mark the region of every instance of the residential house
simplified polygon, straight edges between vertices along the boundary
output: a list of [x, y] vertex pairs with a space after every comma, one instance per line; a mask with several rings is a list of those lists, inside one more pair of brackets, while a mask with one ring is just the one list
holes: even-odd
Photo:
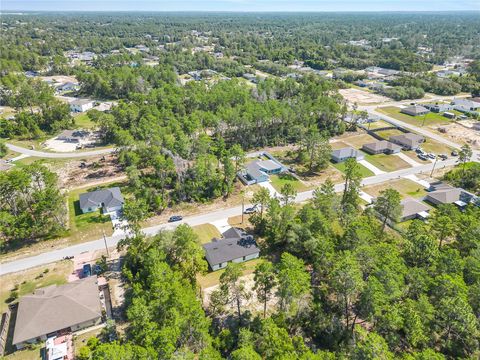
[[244, 169], [237, 174], [239, 178], [244, 184], [249, 185], [257, 183], [265, 182], [269, 180], [269, 175], [281, 173], [287, 171], [287, 168], [273, 156], [267, 152], [261, 153], [261, 157], [267, 158], [260, 161], [260, 159], [253, 161], [246, 165]]
[[457, 99], [453, 101], [454, 109], [461, 112], [466, 113], [474, 114], [478, 114], [478, 110], [480, 109], [480, 103], [478, 102], [465, 99]]
[[66, 142], [77, 143], [78, 143], [82, 140], [87, 136], [89, 135], [89, 132], [84, 130], [63, 130], [57, 137], [58, 140], [62, 140]]
[[77, 99], [70, 102], [70, 110], [73, 112], [84, 112], [93, 108], [95, 103], [93, 100], [87, 99]]
[[453, 105], [451, 104], [424, 104], [423, 106], [433, 112], [439, 113], [442, 112], [449, 111], [453, 109]]
[[427, 218], [429, 215], [428, 213], [431, 208], [425, 204], [420, 201], [413, 199], [406, 199], [401, 202], [402, 210], [400, 217], [401, 222], [409, 220], [418, 218], [423, 219]]
[[222, 234], [222, 239], [214, 239], [209, 243], [203, 245], [205, 253], [205, 257], [211, 269], [215, 271], [226, 267], [229, 262], [239, 263], [254, 259], [259, 257], [260, 249], [258, 248], [254, 239], [251, 235], [246, 234], [242, 229], [232, 228]]
[[449, 119], [454, 119], [456, 118], [456, 114], [451, 112], [445, 112], [444, 111], [443, 116]]
[[415, 116], [424, 115], [430, 112], [426, 107], [419, 105], [413, 105], [403, 108], [402, 108], [400, 112], [411, 116]]
[[401, 146], [398, 145], [385, 140], [381, 140], [383, 141], [379, 141], [371, 143], [365, 144], [362, 146], [362, 150], [370, 154], [392, 154], [399, 153], [401, 150]]
[[411, 133], [406, 133], [404, 134], [391, 136], [389, 137], [389, 141], [399, 145], [405, 150], [414, 150], [420, 147], [420, 146], [424, 141], [425, 143], [425, 138], [423, 136]]
[[65, 82], [67, 83], [63, 83], [56, 86], [55, 89], [57, 93], [68, 91], [73, 91], [78, 90], [79, 86], [79, 84], [78, 83], [70, 82]]
[[104, 213], [109, 213], [115, 211], [121, 210], [123, 208], [124, 200], [119, 187], [115, 187], [111, 188], [98, 190], [92, 192], [82, 193], [79, 198], [80, 208], [83, 213], [87, 213], [96, 211], [101, 208]]
[[463, 190], [459, 188], [455, 188], [448, 186], [431, 192], [426, 196], [425, 200], [434, 205], [451, 204], [460, 201], [460, 196]]
[[364, 159], [364, 154], [361, 152], [357, 150], [350, 147], [346, 147], [346, 148], [339, 149], [332, 151], [331, 158], [335, 163], [340, 163], [345, 161], [350, 158], [354, 158], [358, 161], [360, 161]]
[[54, 285], [35, 290], [32, 294], [20, 297], [12, 342], [17, 349], [21, 349], [28, 345], [39, 341], [43, 341], [61, 331], [76, 331], [102, 323], [102, 308], [96, 275], [65, 284], [60, 286]]

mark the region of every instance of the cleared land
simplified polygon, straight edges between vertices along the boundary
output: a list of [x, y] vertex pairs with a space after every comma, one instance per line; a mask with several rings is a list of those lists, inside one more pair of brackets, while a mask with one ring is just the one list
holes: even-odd
[[[225, 270], [224, 269], [213, 272], [210, 272], [205, 275], [201, 276], [197, 276], [197, 280], [201, 288], [204, 289], [214, 286], [219, 284], [220, 277]], [[257, 259], [251, 260], [244, 263], [245, 269], [243, 272], [243, 276], [248, 275], [253, 273], [255, 269], [256, 265], [264, 261], [263, 259], [259, 258]]]
[[403, 198], [413, 197], [416, 198], [420, 198], [425, 197], [427, 193], [423, 186], [413, 181], [406, 179], [397, 179], [399, 180], [394, 180], [384, 183], [368, 186], [363, 188], [361, 190], [374, 197], [377, 197], [380, 193], [382, 191], [388, 188], [392, 188], [398, 191]]
[[270, 178], [273, 187], [279, 192], [284, 185], [289, 184], [298, 192], [302, 192], [308, 190], [308, 186], [306, 185], [295, 177], [290, 174], [286, 173], [285, 174], [271, 175]]
[[394, 118], [416, 126], [422, 126], [423, 123], [425, 126], [434, 125], [445, 125], [451, 123], [450, 120], [439, 113], [429, 112], [427, 115], [413, 116], [401, 113], [401, 109], [399, 107], [389, 106], [387, 107], [383, 107], [376, 109], [380, 112], [390, 116]]
[[356, 88], [351, 88], [347, 89], [340, 89], [339, 92], [347, 101], [351, 103], [364, 104], [373, 104], [382, 103], [390, 100], [389, 98], [376, 94]]
[[362, 147], [365, 143], [366, 144], [378, 141], [378, 140], [371, 136], [367, 134], [358, 134], [360, 135], [355, 135], [347, 137], [342, 139], [342, 142], [346, 143], [350, 146], [358, 149]]
[[407, 162], [397, 156], [392, 155], [380, 154], [374, 155], [366, 154], [364, 159], [373, 165], [383, 171], [390, 172], [411, 167]]

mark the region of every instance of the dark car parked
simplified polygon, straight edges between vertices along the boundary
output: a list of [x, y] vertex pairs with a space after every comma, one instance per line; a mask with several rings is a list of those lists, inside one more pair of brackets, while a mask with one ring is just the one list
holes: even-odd
[[171, 216], [168, 221], [169, 222], [175, 222], [180, 221], [184, 218], [183, 217], [179, 215], [174, 215], [176, 216]]
[[92, 272], [92, 268], [90, 264], [85, 264], [83, 267], [82, 276], [83, 278], [91, 276]]

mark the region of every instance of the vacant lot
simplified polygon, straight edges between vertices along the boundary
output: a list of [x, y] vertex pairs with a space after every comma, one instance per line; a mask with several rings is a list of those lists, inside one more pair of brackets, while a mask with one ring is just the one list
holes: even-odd
[[332, 150], [337, 150], [343, 148], [351, 146], [342, 140], [343, 141], [335, 141], [330, 143]]
[[367, 134], [358, 134], [360, 135], [356, 135], [348, 137], [342, 139], [342, 141], [355, 148], [359, 149], [365, 144], [375, 142], [378, 140], [373, 137]]
[[[360, 173], [363, 179], [364, 178], [369, 177], [374, 175], [374, 173], [373, 172], [362, 165], [361, 164], [357, 164], [360, 170]], [[333, 163], [332, 161], [332, 165], [337, 169], [343, 173], [344, 173], [345, 169], [345, 162], [339, 163]]]
[[424, 151], [429, 152], [431, 152], [435, 154], [450, 154], [450, 153], [453, 149], [444, 144], [440, 143], [429, 138], [428, 138], [425, 143], [422, 144], [421, 147]]
[[401, 131], [396, 129], [391, 129], [389, 130], [385, 130], [376, 132], [376, 134], [377, 134], [383, 138], [383, 139], [388, 140], [390, 136], [393, 136], [405, 134]]
[[378, 121], [366, 124], [363, 125], [369, 129], [376, 129], [386, 127], [388, 127], [392, 125], [382, 120], [378, 120]]
[[425, 190], [423, 186], [413, 181], [406, 179], [397, 179], [399, 180], [394, 180], [384, 183], [368, 186], [363, 188], [361, 190], [374, 197], [377, 197], [380, 193], [382, 191], [388, 188], [392, 188], [398, 191], [403, 198], [412, 197], [417, 198], [421, 198], [425, 196], [427, 192]]
[[73, 263], [70, 261], [62, 261], [56, 263], [16, 273], [8, 274], [0, 277], [0, 313], [4, 312], [7, 308], [8, 304], [6, 301], [13, 295], [11, 291], [15, 291], [18, 297], [31, 293], [38, 288], [56, 284], [58, 285], [66, 283], [68, 276], [73, 271]]
[[381, 170], [386, 172], [390, 172], [411, 167], [407, 162], [397, 156], [388, 155], [384, 154], [380, 154], [374, 155], [366, 154], [365, 159], [370, 163]]
[[199, 241], [203, 244], [210, 242], [213, 238], [219, 238], [222, 236], [218, 230], [214, 225], [210, 224], [205, 224], [199, 225], [192, 227], [192, 228], [199, 238]]
[[382, 103], [390, 100], [389, 98], [363, 90], [356, 88], [351, 88], [347, 89], [342, 89], [338, 91], [347, 101], [351, 103], [364, 104], [373, 104]]
[[397, 107], [390, 106], [388, 107], [383, 107], [378, 109], [378, 111], [397, 119], [413, 125], [419, 126], [426, 125], [424, 126], [433, 125], [443, 125], [451, 123], [449, 119], [445, 117], [441, 114], [431, 112], [425, 115], [417, 116], [411, 116], [406, 114], [400, 113], [401, 109]]

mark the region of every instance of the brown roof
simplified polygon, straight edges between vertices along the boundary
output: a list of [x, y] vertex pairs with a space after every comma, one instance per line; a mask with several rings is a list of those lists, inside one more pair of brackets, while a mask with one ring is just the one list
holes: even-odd
[[395, 150], [399, 150], [402, 148], [398, 145], [397, 145], [385, 140], [381, 140], [383, 141], [372, 142], [374, 143], [363, 144], [362, 148], [373, 151], [384, 151], [388, 149], [393, 151]]
[[401, 206], [402, 204], [402, 212], [401, 217], [404, 218], [408, 217], [421, 212], [424, 211], [429, 211], [430, 207], [423, 203], [417, 200], [413, 199], [407, 199], [403, 201], [402, 200]]
[[401, 143], [407, 145], [412, 146], [416, 144], [418, 145], [420, 143], [424, 140], [423, 136], [412, 133], [406, 133], [400, 135], [390, 136], [389, 140], [392, 141]]
[[461, 195], [462, 189], [458, 188], [452, 188], [448, 189], [443, 189], [435, 191], [432, 192], [427, 195], [426, 199], [434, 203], [449, 204], [459, 200]]
[[101, 307], [96, 275], [82, 279], [60, 286], [54, 285], [36, 290], [33, 294], [24, 296], [19, 301], [18, 311], [15, 326], [13, 341], [13, 345], [32, 339], [91, 320], [101, 317]]

